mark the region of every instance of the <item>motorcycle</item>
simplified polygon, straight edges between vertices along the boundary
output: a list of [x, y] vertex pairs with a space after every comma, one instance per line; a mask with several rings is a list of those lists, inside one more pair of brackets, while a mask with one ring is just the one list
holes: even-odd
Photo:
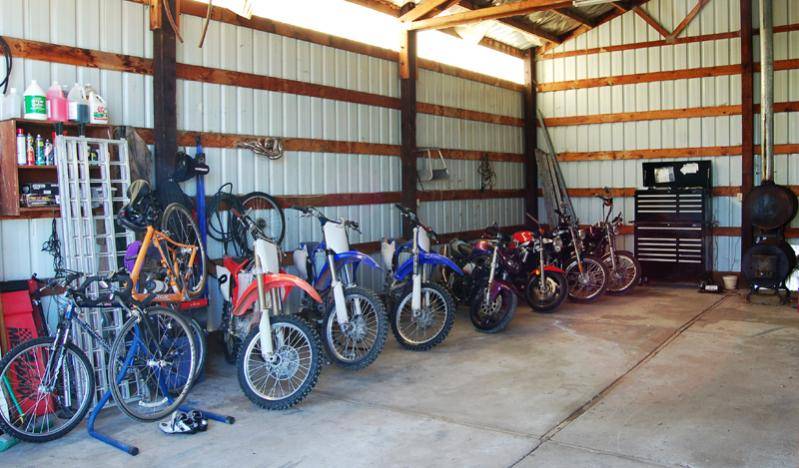
[[[518, 231], [512, 235], [512, 247], [517, 248], [522, 265], [522, 272], [532, 273], [524, 288], [524, 296], [528, 304], [535, 311], [541, 313], [550, 313], [557, 309], [564, 301], [568, 293], [568, 286], [564, 271], [551, 263], [550, 259], [555, 257], [563, 248], [562, 241], [559, 237], [547, 236], [543, 230], [539, 227], [539, 235], [535, 236], [532, 230]], [[535, 224], [539, 224], [535, 218], [528, 214], [527, 215]]]
[[633, 289], [640, 279], [641, 267], [633, 253], [625, 250], [617, 250], [615, 239], [623, 220], [621, 211], [610, 221], [613, 209], [613, 199], [608, 188], [605, 188], [605, 193], [596, 195], [603, 203], [603, 207], [606, 211], [603, 220], [588, 228], [585, 240], [585, 251], [601, 258], [609, 272], [607, 294], [621, 295], [627, 293]]
[[560, 267], [564, 270], [569, 289], [568, 296], [573, 302], [591, 302], [599, 298], [605, 291], [607, 287], [609, 272], [601, 258], [586, 253], [583, 244], [585, 233], [582, 229], [578, 229], [575, 222], [558, 210], [555, 211], [561, 219], [558, 227], [553, 231], [553, 235], [560, 238], [563, 244], [563, 248], [556, 258]]
[[[387, 301], [390, 305], [392, 332], [402, 347], [416, 351], [427, 351], [444, 341], [453, 326], [455, 315], [455, 301], [446, 289], [430, 280], [433, 268], [440, 266], [460, 275], [464, 274], [453, 262], [444, 256], [431, 252], [431, 235], [434, 239], [437, 235], [431, 228], [421, 223], [416, 213], [402, 205], [395, 205], [406, 219], [413, 225], [413, 239], [398, 248], [395, 241], [383, 240], [381, 244], [381, 256], [388, 270], [387, 279]], [[400, 255], [408, 251], [411, 256], [400, 263]]]
[[[380, 269], [379, 265], [367, 254], [349, 249], [348, 228], [360, 233], [358, 222], [343, 219], [336, 221], [328, 218], [315, 207], [292, 207], [303, 215], [316, 217], [321, 225], [324, 241], [301, 243], [300, 248], [294, 251], [293, 257], [295, 266], [300, 274], [313, 284], [325, 300], [322, 308], [304, 299], [301, 308], [320, 325], [323, 342], [330, 358], [339, 366], [354, 370], [363, 369], [375, 361], [383, 348], [387, 337], [388, 319], [383, 303], [373, 291], [357, 286], [355, 278], [359, 265], [364, 264], [372, 268]], [[324, 264], [318, 269], [316, 260], [319, 256], [324, 258]]]
[[233, 208], [232, 213], [254, 239], [252, 261], [248, 263], [252, 281], [242, 292], [231, 297], [231, 310], [223, 327], [224, 335], [233, 335], [225, 340], [240, 342], [237, 363], [237, 372], [240, 385], [246, 396], [257, 405], [270, 410], [290, 408], [300, 402], [315, 386], [321, 369], [319, 337], [312, 325], [300, 317], [283, 313], [283, 303], [292, 289], [297, 287], [306, 292], [308, 298], [320, 303], [322, 299], [310, 284], [295, 276], [280, 272], [279, 249], [250, 216]]

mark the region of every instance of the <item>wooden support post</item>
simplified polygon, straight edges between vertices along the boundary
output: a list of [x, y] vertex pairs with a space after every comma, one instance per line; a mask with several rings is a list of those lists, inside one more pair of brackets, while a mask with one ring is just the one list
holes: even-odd
[[[402, 204], [414, 211], [417, 207], [417, 157], [416, 134], [417, 117], [416, 106], [417, 52], [417, 41], [416, 32], [411, 30], [404, 30], [402, 34], [399, 58], [400, 84], [401, 134], [401, 174]], [[407, 222], [403, 222], [403, 238], [410, 239], [412, 232], [412, 226]], [[408, 3], [400, 10], [403, 15], [414, 7], [414, 3]]]
[[[525, 88], [523, 92], [524, 138], [525, 212], [538, 218], [538, 171], [535, 153], [537, 146], [537, 108], [536, 87], [537, 83], [536, 76], [536, 47], [526, 50], [525, 65]], [[525, 217], [525, 225], [530, 221]]]
[[[177, 150], [176, 87], [176, 37], [175, 32], [169, 24], [164, 7], [160, 8], [161, 20], [161, 27], [153, 31], [153, 75], [154, 137], [155, 181], [161, 201], [166, 203], [170, 198], [169, 179], [174, 169]], [[177, 0], [161, 0], [162, 3], [168, 3], [172, 10], [176, 12], [175, 5]]]
[[[741, 125], [742, 137], [741, 141], [742, 155], [741, 173], [742, 193], [744, 197], [752, 190], [754, 182], [754, 109], [753, 95], [754, 85], [753, 79], [754, 71], [752, 44], [753, 40], [752, 13], [752, 0], [741, 0], [740, 7], [741, 28], [740, 32], [741, 72]], [[752, 246], [753, 240], [752, 224], [746, 211], [742, 211], [741, 222], [741, 257]]]

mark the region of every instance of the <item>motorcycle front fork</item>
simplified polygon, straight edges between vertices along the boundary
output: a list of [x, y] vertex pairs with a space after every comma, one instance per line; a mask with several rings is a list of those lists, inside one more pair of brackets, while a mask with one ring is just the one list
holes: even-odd
[[[341, 326], [349, 323], [349, 315], [347, 308], [344, 292], [344, 282], [338, 277], [338, 273], [335, 267], [335, 261], [333, 251], [327, 253], [328, 261], [328, 265], [331, 277], [331, 287], [333, 295], [337, 323]], [[347, 284], [352, 284], [351, 273], [347, 265], [342, 267], [342, 275]], [[355, 316], [360, 316], [362, 313], [360, 300], [355, 298], [353, 302], [355, 310], [354, 312]]]
[[494, 251], [492, 255], [491, 266], [490, 268], [488, 281], [485, 293], [485, 303], [490, 305], [490, 293], [493, 282], [495, 276], [497, 260], [498, 256], [498, 247], [495, 247]]
[[608, 251], [610, 255], [611, 263], [611, 271], [615, 271], [617, 267], [617, 260], [615, 252], [615, 241], [610, 231], [612, 228], [608, 225], [608, 231], [606, 236], [608, 244]]

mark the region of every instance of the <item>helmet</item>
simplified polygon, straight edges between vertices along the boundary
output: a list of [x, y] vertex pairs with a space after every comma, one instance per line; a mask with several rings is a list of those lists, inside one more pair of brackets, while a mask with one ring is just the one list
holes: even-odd
[[127, 193], [130, 202], [120, 210], [117, 216], [117, 220], [122, 226], [135, 231], [141, 231], [152, 225], [157, 221], [159, 212], [156, 199], [148, 183], [144, 180], [138, 179], [129, 186]]

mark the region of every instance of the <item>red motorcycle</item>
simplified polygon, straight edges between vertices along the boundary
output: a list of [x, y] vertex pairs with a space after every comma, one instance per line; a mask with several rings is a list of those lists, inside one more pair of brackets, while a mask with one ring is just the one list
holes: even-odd
[[470, 310], [470, 318], [474, 326], [480, 331], [491, 333], [502, 331], [512, 319], [517, 305], [517, 296], [522, 296], [535, 311], [542, 312], [551, 312], [561, 304], [567, 295], [568, 289], [563, 271], [549, 262], [550, 251], [557, 249], [557, 240], [541, 233], [536, 237], [532, 231], [520, 231], [510, 237], [500, 232], [496, 225], [486, 230], [493, 235], [493, 239], [477, 241], [472, 248], [479, 253], [490, 255], [490, 261], [482, 263], [472, 271], [473, 283], [476, 289]]

